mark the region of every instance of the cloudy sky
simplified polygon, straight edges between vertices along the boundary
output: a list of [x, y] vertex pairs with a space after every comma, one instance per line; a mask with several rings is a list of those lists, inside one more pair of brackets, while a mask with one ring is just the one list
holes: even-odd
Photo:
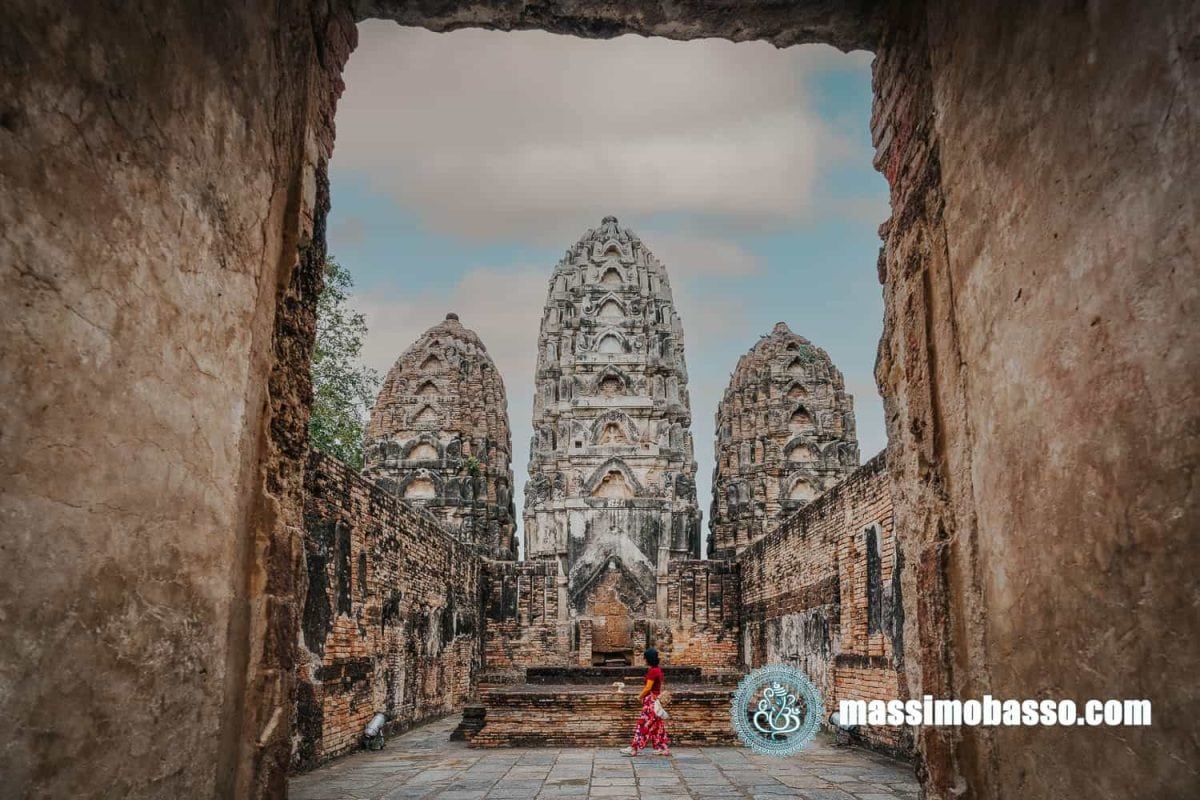
[[600, 42], [544, 34], [473, 31], [437, 34], [375, 20], [359, 26], [360, 43], [349, 63], [337, 118], [337, 146], [331, 166], [330, 250], [355, 278], [353, 304], [368, 315], [366, 360], [383, 374], [408, 344], [452, 310], [481, 336], [507, 383], [518, 488], [526, 477], [537, 332], [549, 276], [564, 250], [609, 213], [634, 230], [668, 268], [685, 331], [701, 503], [707, 528], [715, 409], [737, 359], [780, 319], [830, 353], [855, 398], [860, 445], [865, 460], [885, 446], [882, 407], [874, 385], [873, 365], [882, 322], [881, 288], [876, 278], [877, 227], [887, 216], [887, 185], [869, 164], [870, 56], [815, 45], [779, 50], [763, 43], [680, 42], [632, 37]]

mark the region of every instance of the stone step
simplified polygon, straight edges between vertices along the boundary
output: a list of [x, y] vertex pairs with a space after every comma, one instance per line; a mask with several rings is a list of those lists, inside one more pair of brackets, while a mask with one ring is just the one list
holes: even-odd
[[486, 707], [482, 705], [468, 705], [463, 708], [461, 720], [450, 736], [451, 741], [471, 741], [478, 732], [484, 727], [486, 714]]
[[[481, 700], [486, 712], [483, 726], [470, 740], [470, 747], [542, 747], [623, 746], [628, 744], [641, 708], [636, 689], [619, 693], [609, 687], [572, 684], [552, 685], [523, 684], [482, 690]], [[681, 685], [667, 688], [667, 705], [670, 715], [667, 728], [673, 746], [729, 746], [737, 743], [730, 721], [730, 705], [735, 686]]]

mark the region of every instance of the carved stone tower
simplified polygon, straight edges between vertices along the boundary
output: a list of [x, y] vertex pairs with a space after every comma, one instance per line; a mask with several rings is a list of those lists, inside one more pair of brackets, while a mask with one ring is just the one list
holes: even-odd
[[674, 307], [666, 271], [635, 234], [607, 216], [599, 227], [589, 231], [566, 254], [553, 273], [540, 331], [529, 479], [525, 495], [524, 527], [527, 559], [557, 560], [564, 585], [562, 609], [573, 618], [594, 620], [592, 650], [597, 657], [629, 651], [633, 621], [665, 616], [665, 587], [659, 585], [671, 559], [699, 557], [699, 524], [682, 326]]
[[512, 499], [511, 438], [503, 380], [477, 334], [462, 325], [452, 312], [443, 322], [430, 328], [400, 356], [387, 376], [372, 411], [367, 430], [364, 475], [435, 516], [459, 539], [477, 547], [482, 554], [499, 559], [515, 559], [515, 510]]
[[840, 481], [860, 464], [851, 396], [845, 392], [843, 377], [826, 352], [780, 323], [740, 359], [716, 414], [716, 456], [710, 524], [709, 557], [728, 559], [777, 527], [784, 516], [804, 505]]

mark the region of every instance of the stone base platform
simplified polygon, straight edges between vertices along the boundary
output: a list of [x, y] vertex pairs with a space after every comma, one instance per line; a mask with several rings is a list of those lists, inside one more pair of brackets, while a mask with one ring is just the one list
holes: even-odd
[[[637, 672], [621, 693], [611, 685], [574, 683], [546, 684], [524, 684], [484, 689], [480, 693], [484, 713], [483, 724], [470, 739], [471, 748], [621, 746], [628, 744], [641, 708], [637, 695], [641, 687], [643, 669]], [[668, 732], [673, 746], [729, 746], [737, 743], [730, 722], [730, 705], [735, 685], [691, 684], [672, 684], [668, 676], [667, 683]]]
[[[590, 684], [611, 688], [615, 682], [624, 682], [628, 688], [640, 691], [648, 667], [641, 666], [554, 667], [529, 667], [524, 670], [525, 683], [539, 685]], [[743, 675], [740, 671], [703, 669], [699, 667], [681, 666], [663, 666], [666, 687], [698, 684], [711, 685], [736, 685]]]

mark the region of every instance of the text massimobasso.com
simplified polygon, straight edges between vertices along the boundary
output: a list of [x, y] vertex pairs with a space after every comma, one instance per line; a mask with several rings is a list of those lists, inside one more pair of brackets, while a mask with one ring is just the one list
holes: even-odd
[[940, 726], [1151, 726], [1151, 702], [1147, 700], [1089, 700], [1083, 703], [1082, 714], [1076, 701], [1065, 699], [1022, 700], [1010, 699], [1002, 700], [986, 695], [980, 700], [936, 699], [926, 694], [922, 699], [900, 700], [843, 700], [839, 702], [839, 726], [869, 725], [874, 726], [926, 725]]

